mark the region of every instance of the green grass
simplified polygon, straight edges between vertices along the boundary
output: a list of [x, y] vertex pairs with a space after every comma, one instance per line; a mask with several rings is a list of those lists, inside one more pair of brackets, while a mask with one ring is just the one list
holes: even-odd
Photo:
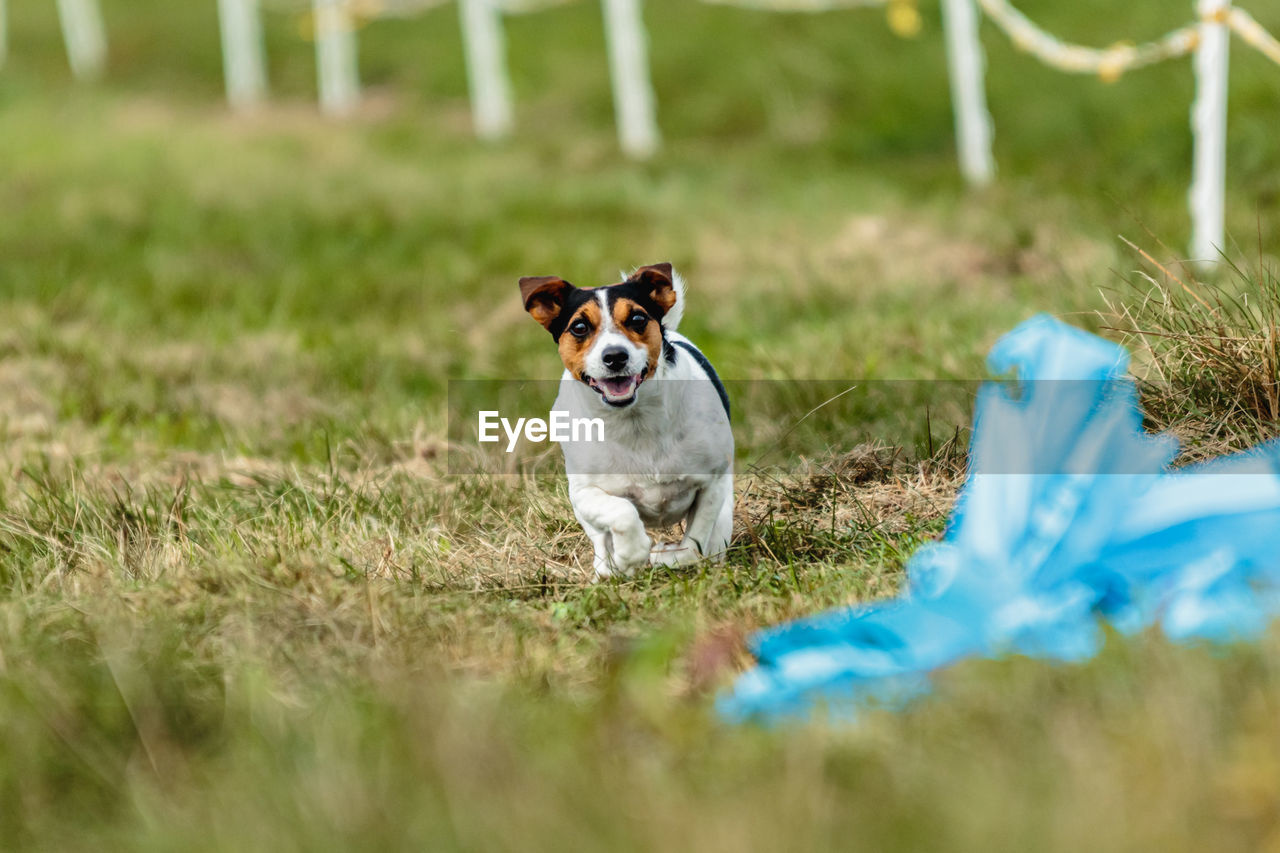
[[[361, 30], [367, 109], [346, 124], [315, 116], [310, 47], [288, 14], [269, 17], [273, 104], [253, 117], [223, 111], [214, 3], [104, 0], [112, 47], [106, 80], [88, 87], [69, 81], [51, 4], [11, 4], [12, 53], [0, 76], [0, 544], [0, 847], [7, 849], [922, 849], [1235, 849], [1275, 843], [1280, 827], [1280, 674], [1276, 642], [1212, 653], [1147, 637], [1111, 641], [1097, 661], [1071, 668], [1022, 659], [967, 664], [940, 676], [935, 694], [900, 714], [872, 714], [858, 727], [733, 728], [717, 722], [711, 699], [745, 661], [740, 642], [752, 628], [896, 591], [910, 552], [940, 531], [956, 489], [953, 448], [919, 463], [964, 424], [965, 393], [997, 335], [1039, 310], [1096, 327], [1102, 296], [1136, 260], [1114, 237], [1185, 244], [1191, 74], [1185, 62], [1136, 73], [1112, 85], [1053, 74], [984, 29], [1000, 179], [990, 191], [966, 192], [956, 173], [937, 7], [926, 2], [920, 38], [897, 40], [876, 10], [786, 18], [667, 0], [646, 4], [665, 151], [647, 165], [617, 155], [597, 7], [585, 2], [509, 22], [508, 43], [519, 116], [512, 140], [484, 146], [471, 139], [455, 8]], [[448, 475], [449, 381], [555, 377], [560, 367], [546, 336], [519, 308], [516, 278], [553, 272], [585, 285], [612, 280], [621, 266], [674, 261], [691, 284], [685, 328], [747, 397], [736, 423], [745, 466], [729, 565], [589, 585], [590, 556], [555, 473]], [[1274, 141], [1276, 68], [1241, 48], [1233, 51], [1227, 223], [1245, 258], [1279, 251], [1280, 148]], [[1055, 32], [1097, 44], [1158, 34], [1191, 17], [1180, 4], [1025, 1], [1025, 9]], [[857, 382], [879, 393], [847, 399], [787, 439], [783, 433], [819, 399]], [[905, 448], [867, 457], [867, 443]]]

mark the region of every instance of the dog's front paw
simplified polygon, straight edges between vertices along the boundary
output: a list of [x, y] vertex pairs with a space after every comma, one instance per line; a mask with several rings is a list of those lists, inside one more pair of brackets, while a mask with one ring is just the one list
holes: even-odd
[[681, 542], [662, 542], [656, 544], [651, 550], [649, 556], [650, 565], [670, 567], [688, 565], [696, 562], [701, 558], [696, 548]]
[[610, 565], [614, 573], [632, 575], [636, 570], [649, 564], [651, 540], [643, 530], [629, 532], [624, 535], [614, 534]]
[[614, 572], [612, 564], [607, 555], [597, 552], [593, 561], [593, 582], [600, 582], [608, 579], [613, 576]]

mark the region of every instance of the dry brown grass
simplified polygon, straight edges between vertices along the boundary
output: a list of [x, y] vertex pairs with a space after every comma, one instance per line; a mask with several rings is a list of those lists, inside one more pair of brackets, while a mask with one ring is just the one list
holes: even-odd
[[1273, 261], [1261, 257], [1252, 269], [1226, 259], [1217, 277], [1198, 277], [1190, 266], [1161, 263], [1148, 252], [1133, 246], [1144, 266], [1131, 274], [1124, 288], [1105, 295], [1107, 308], [1101, 315], [1105, 329], [1119, 333], [1122, 342], [1134, 352], [1134, 372], [1142, 383], [1148, 425], [1153, 429], [1171, 431], [1185, 443], [1187, 461], [1213, 456], [1275, 437], [1280, 431], [1280, 284]]
[[740, 479], [738, 505], [739, 527], [750, 531], [769, 517], [783, 512], [792, 517], [817, 517], [838, 525], [859, 521], [875, 523], [896, 532], [905, 528], [907, 518], [936, 521], [947, 517], [963, 476], [962, 459], [953, 458], [950, 446], [939, 451], [937, 459], [909, 461], [901, 447], [867, 444], [821, 458], [800, 460], [796, 467], [784, 474], [771, 474], [766, 471], [751, 471]]

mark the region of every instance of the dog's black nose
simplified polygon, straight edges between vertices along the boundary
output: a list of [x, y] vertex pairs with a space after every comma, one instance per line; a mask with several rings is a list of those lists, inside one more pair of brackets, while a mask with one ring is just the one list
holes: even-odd
[[627, 351], [623, 348], [619, 346], [607, 347], [602, 353], [601, 357], [604, 364], [609, 370], [619, 370], [625, 366], [629, 359]]

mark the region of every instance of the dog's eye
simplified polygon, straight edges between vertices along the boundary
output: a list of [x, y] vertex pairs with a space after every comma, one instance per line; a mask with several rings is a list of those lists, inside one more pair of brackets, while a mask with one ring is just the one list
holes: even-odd
[[649, 318], [646, 314], [637, 311], [631, 315], [627, 321], [627, 325], [635, 331], [639, 332], [644, 330]]
[[582, 338], [586, 337], [590, 330], [590, 326], [586, 321], [579, 319], [569, 326], [569, 330], [572, 335], [577, 338]]

